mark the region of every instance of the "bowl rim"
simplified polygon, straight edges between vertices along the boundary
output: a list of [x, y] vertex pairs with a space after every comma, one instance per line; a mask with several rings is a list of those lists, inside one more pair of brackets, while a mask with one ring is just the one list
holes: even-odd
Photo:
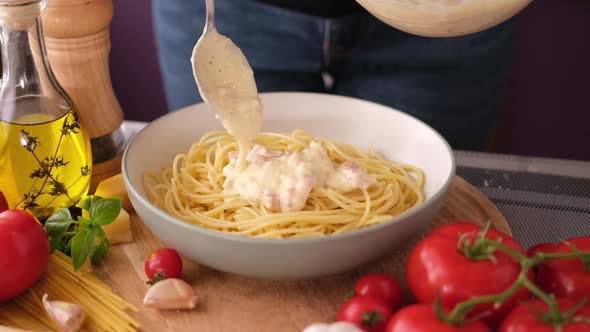
[[128, 156], [137, 138], [146, 130], [154, 124], [164, 120], [168, 117], [188, 112], [204, 102], [189, 105], [163, 115], [149, 123], [133, 136], [126, 146], [122, 158], [121, 170], [127, 190], [132, 193], [141, 204], [161, 218], [189, 231], [195, 231], [209, 237], [224, 240], [248, 244], [267, 245], [280, 245], [309, 244], [321, 242], [342, 240], [377, 231], [401, 220], [410, 219], [419, 212], [427, 208], [440, 198], [447, 193], [456, 172], [456, 160], [452, 149], [447, 141], [439, 132], [423, 121], [413, 116], [388, 106], [359, 98], [322, 93], [308, 92], [267, 92], [259, 94], [262, 99], [267, 96], [278, 96], [282, 95], [299, 96], [310, 96], [323, 98], [348, 99], [374, 106], [379, 111], [383, 110], [392, 111], [418, 122], [434, 133], [437, 138], [441, 140], [450, 158], [451, 166], [444, 183], [437, 191], [420, 206], [378, 224], [342, 233], [334, 234], [328, 236], [300, 238], [275, 239], [271, 238], [259, 238], [223, 232], [199, 226], [174, 217], [154, 205], [145, 197], [139, 193], [132, 183], [128, 174], [127, 162]]

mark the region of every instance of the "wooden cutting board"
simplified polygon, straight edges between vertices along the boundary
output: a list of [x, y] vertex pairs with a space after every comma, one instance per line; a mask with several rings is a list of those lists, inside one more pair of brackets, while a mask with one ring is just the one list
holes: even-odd
[[[386, 272], [396, 277], [405, 284], [404, 272], [408, 252], [423, 233], [398, 250], [394, 250], [385, 257], [351, 272], [310, 281], [292, 282], [279, 282], [252, 280], [214, 270], [185, 259], [183, 278], [193, 286], [199, 298], [198, 308], [191, 311], [162, 311], [146, 308], [142, 305], [142, 299], [148, 287], [145, 283], [144, 262], [150, 253], [164, 245], [148, 229], [137, 215], [132, 214], [133, 243], [112, 247], [104, 261], [95, 269], [99, 277], [109, 285], [121, 296], [140, 310], [136, 317], [141, 323], [143, 331], [256, 332], [299, 332], [310, 323], [333, 321], [340, 304], [358, 278], [367, 272]], [[461, 178], [455, 177], [445, 203], [429, 229], [451, 221], [462, 220], [483, 225], [487, 220], [491, 220], [495, 228], [510, 235], [509, 225], [499, 211], [487, 197]], [[406, 299], [411, 299], [406, 290]]]

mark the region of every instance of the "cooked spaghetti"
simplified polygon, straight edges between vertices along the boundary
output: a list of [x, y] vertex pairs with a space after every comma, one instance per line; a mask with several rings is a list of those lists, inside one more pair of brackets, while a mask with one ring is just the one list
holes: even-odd
[[384, 222], [421, 204], [424, 200], [423, 187], [425, 179], [422, 171], [415, 167], [386, 160], [372, 150], [365, 154], [352, 145], [339, 143], [313, 137], [304, 131], [297, 130], [289, 134], [261, 133], [256, 136], [256, 143], [272, 151], [288, 152], [305, 150], [313, 141], [321, 144], [327, 153], [329, 159], [336, 165], [353, 162], [363, 171], [376, 180], [365, 189], [358, 189], [343, 193], [324, 187], [313, 187], [300, 211], [276, 212], [256, 204], [235, 194], [224, 193], [224, 182], [226, 178], [223, 171], [239, 147], [235, 138], [222, 131], [209, 132], [193, 145], [187, 153], [177, 154], [171, 166], [158, 174], [144, 173], [144, 186], [151, 202], [171, 215], [192, 224], [215, 230], [247, 236], [269, 238], [294, 238], [329, 235], [357, 229]]
[[47, 293], [51, 299], [73, 303], [79, 305], [84, 310], [86, 318], [81, 330], [90, 332], [94, 331], [99, 332], [111, 331], [115, 332], [138, 331], [139, 323], [130, 316], [125, 310], [138, 310], [112, 292], [112, 290], [91, 273], [73, 272], [71, 259], [60, 252], [56, 251], [50, 258], [47, 271], [41, 279], [30, 289], [16, 298], [6, 303], [0, 305], [0, 325], [36, 331], [43, 331], [56, 330], [56, 327], [45, 311], [42, 301], [43, 294]]

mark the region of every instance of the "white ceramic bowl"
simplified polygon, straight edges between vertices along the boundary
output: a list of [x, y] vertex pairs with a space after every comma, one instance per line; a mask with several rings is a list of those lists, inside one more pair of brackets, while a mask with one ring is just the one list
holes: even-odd
[[304, 279], [334, 274], [355, 268], [392, 251], [409, 237], [429, 224], [442, 205], [455, 171], [453, 153], [446, 141], [434, 130], [420, 121], [406, 114], [378, 104], [346, 97], [305, 93], [270, 93], [261, 95], [264, 106], [264, 118], [263, 131], [289, 132], [295, 129], [305, 129], [312, 135], [352, 144], [365, 150], [371, 145], [387, 158], [419, 166], [426, 174], [425, 192], [427, 199], [423, 205], [385, 223], [346, 233], [318, 238], [296, 239], [258, 239], [229, 234], [192, 225], [172, 217], [149, 202], [142, 184], [142, 175], [147, 171], [157, 171], [170, 166], [175, 155], [185, 151], [207, 131], [222, 128], [206, 105], [198, 104], [165, 115], [151, 123], [137, 134], [128, 145], [123, 156], [122, 171], [132, 204], [146, 225], [166, 244], [176, 249], [185, 256], [209, 267], [243, 276], [262, 279]]

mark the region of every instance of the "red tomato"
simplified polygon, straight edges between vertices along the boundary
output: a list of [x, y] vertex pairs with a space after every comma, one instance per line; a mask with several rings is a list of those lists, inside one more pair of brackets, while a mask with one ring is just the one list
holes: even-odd
[[[590, 270], [587, 270], [582, 259], [552, 259], [540, 264], [537, 267], [536, 280], [537, 285], [545, 291], [553, 294], [557, 297], [566, 297], [578, 300], [585, 298], [590, 302]], [[570, 246], [563, 242], [555, 244], [543, 244], [537, 245], [529, 249], [527, 253], [531, 258], [536, 252], [553, 253], [568, 253], [573, 251]], [[566, 240], [581, 251], [590, 251], [590, 237], [583, 237]]]
[[0, 213], [0, 302], [8, 300], [18, 295], [33, 285], [43, 274], [47, 267], [49, 255], [49, 243], [44, 229], [34, 216], [21, 210], [7, 210]]
[[149, 256], [145, 263], [144, 269], [147, 276], [150, 280], [155, 281], [168, 278], [178, 278], [181, 276], [183, 264], [180, 255], [175, 250], [168, 248], [163, 248], [155, 251]]
[[402, 300], [402, 290], [398, 281], [390, 276], [385, 274], [377, 273], [372, 274], [368, 274], [359, 279], [355, 285], [354, 291], [356, 295], [366, 295], [383, 299], [393, 310], [397, 309], [401, 304]]
[[[448, 310], [453, 308], [457, 304], [477, 296], [501, 293], [513, 285], [521, 269], [519, 261], [498, 250], [492, 254], [496, 261], [468, 259], [458, 248], [460, 236], [464, 233], [473, 243], [482, 227], [461, 221], [444, 225], [435, 230], [417, 244], [410, 254], [408, 262], [407, 277], [410, 289], [420, 303], [433, 304], [438, 293], [444, 307]], [[471, 315], [489, 311], [490, 315], [483, 320], [491, 326], [496, 326], [501, 320], [521, 299], [528, 298], [530, 293], [525, 288], [521, 288], [499, 308], [494, 308], [492, 303], [483, 304], [475, 307]], [[502, 244], [524, 254], [523, 250], [519, 244], [509, 236], [500, 232], [490, 229], [486, 234], [486, 238], [493, 239], [500, 239]], [[530, 277], [531, 281], [533, 276], [531, 271]]]
[[386, 328], [385, 332], [491, 332], [490, 328], [480, 321], [472, 321], [459, 327], [453, 326], [439, 319], [433, 309], [433, 305], [427, 304], [417, 304], [405, 307], [399, 310], [390, 320]]
[[380, 298], [363, 295], [359, 295], [348, 299], [341, 307], [338, 313], [337, 318], [338, 321], [347, 321], [353, 323], [364, 331], [371, 332], [380, 332], [384, 331], [386, 325], [392, 313], [390, 306]]
[[[535, 300], [530, 302], [521, 304], [514, 309], [504, 320], [500, 326], [498, 332], [552, 332], [557, 331], [556, 326], [541, 320], [539, 314], [534, 311], [531, 306], [543, 312], [547, 312], [548, 307], [546, 303], [541, 300]], [[580, 322], [576, 323], [570, 322], [566, 322], [562, 326], [561, 332], [586, 332], [590, 331], [590, 323], [586, 322]], [[558, 304], [562, 314], [577, 303], [570, 299], [558, 299]], [[574, 317], [579, 316], [590, 318], [590, 308], [581, 307], [575, 312]]]
[[531, 247], [527, 250], [527, 256], [530, 257], [531, 257], [538, 252], [549, 252], [546, 250], [551, 250], [548, 248], [550, 248], [556, 244], [550, 243], [539, 243], [541, 244], [537, 244]]
[[2, 191], [0, 191], [0, 212], [2, 212], [9, 209], [8, 203]]

